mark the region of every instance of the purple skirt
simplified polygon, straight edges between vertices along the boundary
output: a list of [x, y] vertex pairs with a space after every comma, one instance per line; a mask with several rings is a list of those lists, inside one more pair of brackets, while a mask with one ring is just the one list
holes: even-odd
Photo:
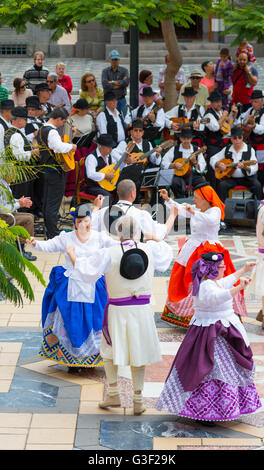
[[225, 327], [219, 322], [208, 327], [190, 326], [175, 358], [161, 394], [156, 405], [157, 410], [164, 410], [177, 415], [195, 419], [210, 421], [222, 421], [236, 419], [242, 415], [252, 413], [262, 406], [254, 382], [254, 366], [251, 347], [247, 347], [241, 335], [234, 326]]

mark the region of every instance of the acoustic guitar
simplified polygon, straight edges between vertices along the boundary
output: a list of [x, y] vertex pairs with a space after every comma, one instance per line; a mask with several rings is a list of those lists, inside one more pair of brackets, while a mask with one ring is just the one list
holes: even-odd
[[113, 173], [114, 175], [112, 180], [110, 181], [106, 179], [102, 179], [104, 180], [98, 182], [99, 186], [106, 190], [110, 192], [114, 190], [116, 188], [116, 184], [119, 178], [120, 174], [120, 167], [121, 165], [130, 153], [131, 153], [135, 146], [135, 142], [131, 141], [130, 141], [127, 146], [125, 151], [120, 159], [119, 159], [117, 163], [105, 166], [105, 167], [100, 170], [99, 169], [99, 173], [105, 173], [103, 174]]
[[201, 153], [205, 152], [207, 148], [205, 145], [194, 152], [187, 158], [178, 158], [173, 161], [173, 164], [178, 163], [182, 164], [180, 165], [182, 166], [178, 169], [174, 169], [174, 174], [177, 176], [188, 176], [191, 172], [193, 165], [191, 161], [190, 162], [191, 158], [195, 157], [195, 158]]
[[[186, 128], [189, 127], [193, 127], [193, 123], [196, 121], [190, 121], [185, 117], [181, 117], [179, 118], [170, 118], [170, 120], [174, 123], [180, 124], [180, 129]], [[164, 140], [175, 139], [175, 134], [174, 136], [175, 131], [166, 127], [165, 127], [163, 131], [163, 134]], [[203, 118], [199, 120], [198, 119], [198, 123], [203, 124], [209, 123], [210, 122], [210, 118]]]
[[159, 148], [161, 147], [164, 150], [166, 150], [174, 146], [174, 142], [172, 140], [168, 140], [153, 148], [146, 153], [140, 152], [137, 153], [135, 152], [129, 155], [131, 156], [131, 157], [137, 161], [134, 163], [143, 163], [144, 165], [147, 163], [148, 159], [149, 156], [153, 153]]
[[[64, 172], [67, 172], [75, 169], [75, 157], [74, 159], [75, 151], [71, 150], [67, 153], [55, 153], [56, 160], [59, 165], [60, 165]], [[71, 143], [72, 137], [72, 124], [71, 120], [68, 120], [65, 124], [64, 126], [62, 140], [65, 143]]]
[[243, 139], [246, 143], [253, 129], [253, 127], [255, 124], [255, 119], [260, 113], [260, 111], [257, 111], [252, 114], [250, 114], [246, 120], [242, 123], [243, 137]]
[[254, 165], [258, 162], [256, 161], [250, 160], [242, 161], [235, 163], [230, 159], [226, 158], [225, 158], [221, 160], [217, 163], [223, 163], [227, 166], [225, 170], [221, 170], [221, 169], [216, 167], [215, 172], [215, 177], [219, 180], [223, 180], [227, 179], [231, 177], [235, 171], [238, 165], [238, 163], [243, 163], [244, 168], [245, 167], [249, 166]]

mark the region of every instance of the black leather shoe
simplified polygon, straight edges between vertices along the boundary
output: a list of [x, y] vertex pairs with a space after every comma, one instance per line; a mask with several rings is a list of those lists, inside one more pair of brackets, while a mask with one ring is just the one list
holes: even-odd
[[32, 253], [24, 251], [22, 254], [23, 257], [29, 261], [33, 261], [37, 260], [37, 257], [33, 255], [32, 254]]

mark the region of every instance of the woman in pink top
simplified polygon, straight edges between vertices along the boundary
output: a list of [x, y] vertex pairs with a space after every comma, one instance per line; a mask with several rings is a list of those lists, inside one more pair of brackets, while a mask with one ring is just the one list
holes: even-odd
[[204, 77], [201, 79], [200, 83], [204, 85], [208, 88], [210, 94], [215, 88], [217, 86], [215, 85], [214, 72], [214, 64], [212, 61], [208, 60], [204, 62], [203, 62], [201, 66], [202, 69], [205, 73]]
[[26, 87], [25, 80], [22, 78], [15, 78], [13, 82], [14, 90], [12, 94], [12, 99], [14, 102], [15, 106], [26, 106], [26, 98], [33, 95], [33, 93], [31, 89], [27, 89]]
[[56, 73], [58, 77], [58, 83], [64, 88], [65, 88], [68, 94], [68, 96], [71, 102], [71, 96], [70, 94], [72, 90], [73, 86], [70, 76], [65, 75], [65, 64], [61, 62], [60, 62], [56, 64]]
[[[149, 70], [145, 70], [145, 69], [140, 72], [139, 77], [139, 87], [138, 91], [139, 95], [138, 100], [139, 106], [143, 104], [144, 104], [141, 94], [144, 87], [152, 87], [153, 81], [153, 76], [151, 71]], [[156, 93], [154, 97], [154, 101], [161, 106], [163, 106], [163, 101], [160, 97], [159, 94]]]

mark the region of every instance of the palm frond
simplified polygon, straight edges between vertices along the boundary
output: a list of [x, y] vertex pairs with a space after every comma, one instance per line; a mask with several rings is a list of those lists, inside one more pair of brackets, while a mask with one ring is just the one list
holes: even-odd
[[0, 265], [0, 277], [1, 293], [3, 293], [6, 299], [12, 302], [16, 306], [21, 306], [23, 303], [23, 299], [20, 292], [17, 288], [17, 287], [13, 285], [11, 281], [6, 279], [6, 276], [4, 271], [2, 267]]

